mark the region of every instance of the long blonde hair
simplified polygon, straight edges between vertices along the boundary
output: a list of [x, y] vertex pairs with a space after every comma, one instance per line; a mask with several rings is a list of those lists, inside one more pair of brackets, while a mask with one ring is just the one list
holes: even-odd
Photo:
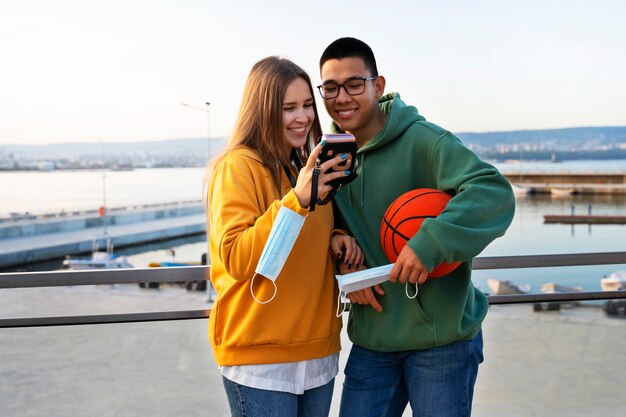
[[[290, 157], [284, 154], [284, 132], [282, 108], [285, 94], [288, 87], [293, 80], [300, 78], [305, 80], [313, 97], [315, 97], [311, 81], [307, 73], [299, 66], [287, 59], [271, 56], [259, 61], [253, 66], [247, 79], [238, 116], [236, 120], [234, 131], [224, 153], [214, 161], [209, 170], [217, 165], [229, 151], [242, 147], [249, 147], [257, 152], [262, 162], [270, 171], [276, 187], [280, 193], [280, 171], [283, 166], [291, 167]], [[321, 135], [322, 131], [316, 105], [314, 100], [313, 105], [315, 113], [315, 119], [308, 136], [306, 146], [295, 151], [304, 164]], [[211, 174], [207, 171], [207, 179]]]

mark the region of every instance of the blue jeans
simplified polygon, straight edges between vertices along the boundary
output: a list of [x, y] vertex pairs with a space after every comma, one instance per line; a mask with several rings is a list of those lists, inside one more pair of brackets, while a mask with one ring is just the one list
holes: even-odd
[[299, 395], [286, 392], [264, 390], [245, 386], [234, 382], [226, 378], [222, 377], [232, 416], [239, 417], [328, 417], [334, 386], [334, 379], [320, 387], [304, 391], [304, 393]]
[[345, 378], [340, 407], [340, 417], [364, 417], [369, 416], [384, 417], [401, 416], [408, 402], [415, 417], [469, 417], [471, 413], [473, 391], [479, 365], [483, 360], [482, 330], [473, 340], [457, 342], [447, 345], [430, 349], [398, 352], [379, 352], [353, 345], [345, 370]]

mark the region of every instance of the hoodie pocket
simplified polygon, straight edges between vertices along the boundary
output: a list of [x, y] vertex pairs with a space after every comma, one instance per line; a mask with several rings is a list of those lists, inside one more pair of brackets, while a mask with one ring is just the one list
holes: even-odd
[[414, 324], [416, 331], [413, 331], [409, 339], [411, 340], [419, 346], [433, 346], [438, 344], [437, 330], [435, 323], [423, 310], [419, 302], [419, 295], [417, 298], [409, 300], [408, 299], [411, 310], [415, 317]]
[[437, 345], [438, 340], [436, 328], [434, 321], [426, 315], [416, 299], [408, 299], [404, 292], [404, 285], [393, 284], [385, 286], [386, 295], [382, 305], [383, 313], [376, 312], [369, 305], [365, 306], [355, 305], [348, 324], [348, 333], [353, 343], [375, 350], [386, 351], [396, 351], [416, 349], [426, 347], [431, 347]]

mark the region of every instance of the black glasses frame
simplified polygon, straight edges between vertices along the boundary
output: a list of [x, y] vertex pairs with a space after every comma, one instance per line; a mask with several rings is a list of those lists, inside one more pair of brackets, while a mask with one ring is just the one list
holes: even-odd
[[[343, 88], [346, 93], [350, 96], [354, 96], [362, 94], [365, 92], [365, 82], [364, 84], [363, 91], [353, 94], [349, 92], [346, 86], [350, 81], [360, 80], [361, 81], [367, 81], [374, 80], [378, 78], [378, 76], [374, 76], [372, 77], [352, 77], [347, 80], [343, 84], [339, 84], [335, 82], [328, 82], [317, 86], [318, 91], [323, 99], [328, 100], [336, 98], [339, 94], [341, 88]], [[333, 84], [337, 85], [337, 92], [335, 96], [329, 97], [325, 97], [322, 90], [326, 84]]]

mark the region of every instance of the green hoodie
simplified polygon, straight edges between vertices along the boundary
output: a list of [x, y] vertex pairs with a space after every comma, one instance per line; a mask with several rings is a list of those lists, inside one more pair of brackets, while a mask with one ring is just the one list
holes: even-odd
[[[401, 194], [417, 188], [433, 188], [445, 191], [453, 196], [439, 217], [425, 219], [418, 232], [407, 243], [429, 271], [441, 263], [463, 261], [458, 268], [444, 277], [429, 280], [420, 286], [416, 299], [407, 298], [404, 284], [382, 283], [386, 295], [377, 297], [384, 311], [378, 313], [371, 306], [353, 305], [348, 322], [348, 333], [353, 343], [376, 351], [397, 351], [430, 348], [473, 338], [479, 331], [488, 307], [486, 296], [474, 287], [471, 281], [471, 260], [496, 238], [502, 236], [512, 221], [515, 202], [510, 185], [495, 167], [481, 160], [451, 133], [425, 120], [413, 106], [407, 106], [396, 92], [379, 98], [380, 107], [388, 116], [383, 130], [358, 150], [358, 178], [338, 191], [334, 201], [339, 215], [338, 221], [353, 234], [364, 252], [368, 268], [388, 264], [380, 242], [380, 224], [387, 207]], [[334, 124], [333, 131], [341, 131]]]

